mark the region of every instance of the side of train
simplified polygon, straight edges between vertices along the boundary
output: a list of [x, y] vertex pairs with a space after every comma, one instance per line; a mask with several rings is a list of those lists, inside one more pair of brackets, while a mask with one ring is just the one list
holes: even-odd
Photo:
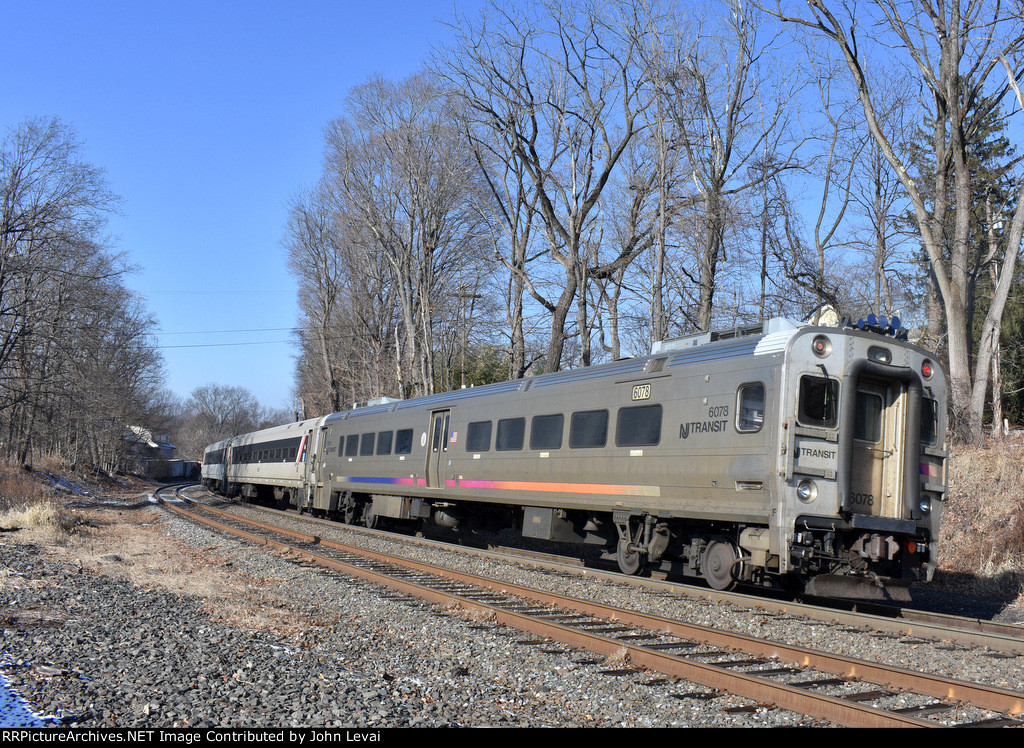
[[777, 318], [761, 327], [700, 335], [657, 344], [650, 356], [402, 401], [382, 401], [345, 412], [238, 436], [208, 447], [202, 473], [205, 484], [224, 493], [266, 498], [348, 522], [368, 525], [429, 521], [447, 527], [512, 526], [530, 538], [606, 545], [615, 551], [621, 570], [634, 575], [650, 565], [670, 566], [722, 590], [739, 582], [763, 584], [822, 582], [930, 579], [936, 565], [939, 522], [946, 486], [946, 376], [929, 353], [904, 341], [898, 329], [873, 323], [820, 328]]

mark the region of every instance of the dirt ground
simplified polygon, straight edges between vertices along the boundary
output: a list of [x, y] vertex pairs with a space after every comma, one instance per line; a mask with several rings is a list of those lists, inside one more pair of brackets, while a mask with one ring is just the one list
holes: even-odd
[[[0, 543], [35, 544], [53, 559], [95, 574], [112, 575], [144, 588], [159, 587], [183, 595], [198, 597], [204, 601], [204, 609], [216, 620], [253, 630], [264, 630], [297, 635], [306, 625], [274, 591], [284, 580], [243, 575], [218, 545], [194, 548], [167, 533], [167, 524], [175, 520], [152, 499], [155, 488], [134, 480], [131, 485], [104, 492], [103, 496], [65, 496], [49, 502], [57, 511], [57, 518], [46, 517], [33, 524], [30, 516], [18, 526], [18, 512], [10, 512], [0, 526]], [[24, 579], [15, 569], [0, 569], [0, 588], [43, 583]]]

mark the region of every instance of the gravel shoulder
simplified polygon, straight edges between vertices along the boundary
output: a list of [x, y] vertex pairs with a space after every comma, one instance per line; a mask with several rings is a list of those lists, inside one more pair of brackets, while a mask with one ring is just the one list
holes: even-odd
[[[58, 723], [86, 727], [622, 727], [720, 726], [729, 727], [823, 726], [803, 716], [764, 707], [732, 714], [725, 709], [751, 705], [728, 695], [706, 700], [707, 688], [646, 673], [609, 675], [629, 663], [592, 656], [479, 620], [461, 611], [415, 602], [346, 577], [309, 568], [199, 528], [138, 496], [118, 504], [74, 508], [79, 528], [69, 543], [56, 544], [18, 532], [0, 533], [0, 622], [4, 638], [2, 673], [38, 714], [55, 717]], [[565, 593], [720, 627], [971, 680], [981, 680], [1024, 692], [1024, 658], [996, 658], [983, 653], [844, 632], [822, 623], [780, 620], [746, 610], [589, 580], [570, 574], [542, 573], [515, 565], [428, 549], [416, 551], [424, 560], [529, 583], [541, 583]], [[363, 538], [366, 545], [384, 547], [395, 541]], [[352, 543], [354, 534], [339, 526], [337, 537]]]

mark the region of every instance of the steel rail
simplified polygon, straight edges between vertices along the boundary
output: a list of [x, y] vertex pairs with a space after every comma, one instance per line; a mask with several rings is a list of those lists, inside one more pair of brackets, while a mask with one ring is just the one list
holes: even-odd
[[[590, 568], [547, 553], [526, 553], [504, 548], [475, 549], [427, 539], [403, 537], [402, 541], [441, 547], [448, 551], [488, 558], [498, 557], [517, 562], [527, 562], [542, 568], [566, 570], [584, 576], [620, 584], [658, 590], [668, 590], [688, 598], [740, 604], [771, 612], [876, 629], [902, 635], [923, 637], [967, 647], [978, 646], [1009, 654], [1024, 655], [1024, 626], [906, 608], [895, 610], [874, 602], [854, 602], [848, 609], [842, 606], [832, 607], [816, 603], [774, 599], [742, 592], [707, 589], [658, 578], [627, 577], [620, 573]], [[301, 521], [320, 523], [354, 532], [393, 538], [393, 533], [337, 523], [333, 521], [306, 516]], [[246, 504], [246, 508], [299, 519], [287, 511], [270, 509], [258, 505]], [[887, 610], [887, 613], [872, 613], [871, 610]]]
[[[634, 664], [759, 701], [770, 700], [779, 707], [838, 723], [854, 726], [939, 726], [935, 723], [782, 684], [751, 674], [738, 673], [710, 664], [697, 663], [687, 659], [525, 615], [453, 593], [438, 590], [333, 559], [282, 542], [249, 533], [172, 506], [174, 510], [217, 529], [297, 555], [309, 561], [437, 603], [481, 610], [510, 626], [605, 655], [626, 652]], [[429, 564], [402, 559], [400, 563], [406, 568], [532, 601], [717, 646], [738, 649], [757, 656], [779, 660], [852, 679], [860, 679], [945, 700], [963, 702], [1008, 715], [1017, 715], [1024, 711], [1024, 694], [910, 671], [722, 631], [539, 591]], [[304, 542], [368, 558], [381, 563], [396, 564], [394, 557], [247, 519], [205, 506], [208, 511]]]

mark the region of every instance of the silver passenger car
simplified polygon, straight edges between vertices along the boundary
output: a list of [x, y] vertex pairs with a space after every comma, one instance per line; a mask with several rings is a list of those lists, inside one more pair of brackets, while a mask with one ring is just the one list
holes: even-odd
[[[741, 583], [825, 586], [822, 582], [929, 579], [936, 565], [939, 518], [946, 489], [946, 378], [931, 354], [904, 341], [896, 326], [870, 319], [859, 326], [817, 327], [779, 319], [760, 327], [705, 334], [657, 344], [651, 356], [403, 401], [387, 401], [211, 445], [212, 454], [225, 450], [224, 489], [254, 496], [267, 489], [301, 509], [368, 525], [427, 521], [454, 528], [513, 526], [530, 538], [606, 545], [626, 574], [657, 565], [705, 579], [715, 589]], [[287, 458], [292, 467], [279, 470], [239, 460], [238, 454], [285, 438], [304, 440], [305, 450]]]

